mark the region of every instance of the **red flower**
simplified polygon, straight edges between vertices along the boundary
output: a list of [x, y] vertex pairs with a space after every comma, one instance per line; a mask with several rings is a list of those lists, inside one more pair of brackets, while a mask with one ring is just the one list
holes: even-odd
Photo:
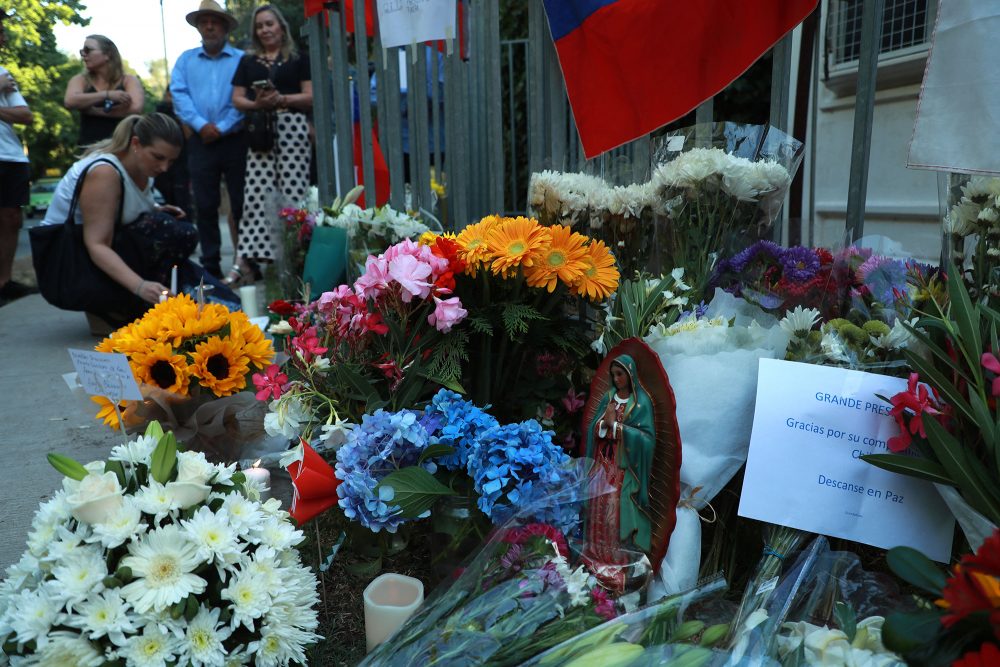
[[292, 346], [307, 363], [315, 356], [324, 355], [328, 348], [320, 346], [316, 326], [307, 329], [291, 340]]
[[525, 543], [533, 537], [539, 536], [554, 543], [560, 555], [567, 557], [569, 553], [568, 545], [566, 539], [560, 531], [551, 525], [543, 523], [530, 523], [522, 527], [509, 530], [503, 541], [513, 544], [521, 545]]
[[296, 310], [294, 305], [284, 300], [279, 299], [272, 302], [268, 307], [271, 312], [282, 317], [288, 317], [295, 314]]
[[585, 405], [585, 400], [586, 396], [583, 392], [577, 393], [572, 386], [567, 390], [567, 394], [561, 399], [562, 404], [567, 412], [570, 414], [574, 414]]
[[992, 395], [995, 397], [1000, 396], [1000, 362], [994, 354], [988, 352], [982, 354], [981, 360], [982, 366], [987, 370], [997, 375], [995, 376], [992, 382]]
[[377, 368], [381, 370], [385, 378], [390, 380], [390, 391], [395, 391], [401, 383], [403, 379], [403, 373], [395, 361], [386, 357], [388, 360], [383, 363], [373, 364]]
[[253, 383], [258, 390], [256, 394], [257, 401], [267, 401], [269, 398], [278, 399], [284, 391], [289, 379], [286, 374], [280, 372], [280, 366], [273, 364], [266, 369], [265, 374], [255, 373], [252, 377]]
[[[892, 452], [902, 452], [908, 448], [912, 440], [911, 434], [919, 434], [922, 438], [926, 438], [923, 422], [923, 413], [934, 416], [941, 415], [941, 407], [937, 401], [936, 396], [932, 397], [925, 384], [918, 384], [918, 373], [911, 373], [906, 391], [900, 392], [890, 399], [892, 406], [890, 412], [901, 429], [900, 434], [889, 439], [887, 445]], [[908, 415], [908, 425], [904, 418], [904, 414]]]
[[1000, 664], [1000, 649], [995, 644], [985, 643], [976, 651], [966, 653], [959, 659], [952, 663], [952, 667], [994, 667]]
[[953, 567], [953, 576], [947, 580], [943, 592], [943, 599], [936, 603], [949, 611], [942, 619], [942, 625], [949, 627], [969, 615], [981, 612], [988, 613], [990, 622], [996, 635], [1000, 638], [1000, 530], [993, 533], [980, 547], [976, 553], [963, 556], [961, 563]]
[[614, 603], [605, 590], [599, 586], [595, 586], [591, 592], [592, 598], [595, 605], [594, 612], [606, 620], [612, 620], [617, 616]]

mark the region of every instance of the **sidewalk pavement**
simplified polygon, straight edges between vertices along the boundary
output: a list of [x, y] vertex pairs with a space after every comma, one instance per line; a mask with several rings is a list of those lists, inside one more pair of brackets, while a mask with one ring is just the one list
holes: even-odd
[[[105, 458], [112, 447], [122, 441], [122, 436], [94, 418], [98, 406], [82, 396], [72, 393], [61, 376], [74, 371], [67, 348], [92, 349], [101, 339], [90, 334], [84, 313], [59, 310], [49, 304], [39, 295], [31, 295], [0, 307], [0, 434], [0, 529], [0, 579], [4, 568], [17, 561], [23, 551], [31, 521], [40, 501], [49, 498], [61, 485], [62, 475], [50, 466], [46, 458], [47, 453], [62, 453], [83, 463]], [[28, 245], [20, 243], [14, 271], [15, 279], [35, 285]], [[223, 218], [223, 259], [233, 255]], [[25, 229], [35, 222], [26, 220]]]

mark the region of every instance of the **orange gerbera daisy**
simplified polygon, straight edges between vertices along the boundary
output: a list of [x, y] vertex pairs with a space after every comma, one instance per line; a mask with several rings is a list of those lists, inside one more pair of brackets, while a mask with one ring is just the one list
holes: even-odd
[[192, 375], [200, 379], [200, 384], [210, 390], [217, 396], [226, 396], [242, 390], [246, 385], [246, 376], [249, 370], [247, 357], [243, 355], [236, 345], [228, 339], [213, 336], [200, 343], [191, 354], [192, 362], [190, 368]]
[[587, 252], [583, 258], [584, 269], [574, 287], [578, 295], [587, 297], [594, 301], [600, 301], [606, 299], [617, 290], [620, 275], [613, 256], [603, 241], [592, 239], [590, 243], [586, 246]]
[[552, 238], [550, 246], [541, 253], [537, 261], [530, 267], [525, 269], [527, 284], [532, 287], [544, 287], [552, 293], [560, 280], [568, 286], [576, 283], [585, 267], [583, 260], [588, 251], [584, 245], [588, 238], [573, 231], [568, 227], [554, 225], [549, 228]]
[[491, 257], [487, 241], [487, 237], [490, 231], [501, 223], [501, 218], [495, 215], [485, 217], [479, 222], [465, 227], [455, 239], [459, 247], [458, 254], [461, 259], [466, 262], [469, 275], [475, 277], [481, 264], [489, 262]]
[[548, 228], [542, 227], [535, 219], [520, 217], [504, 219], [503, 223], [490, 230], [487, 236], [488, 250], [493, 257], [491, 268], [494, 274], [499, 274], [505, 277], [520, 267], [531, 267], [551, 242], [552, 236]]
[[131, 365], [135, 372], [137, 379], [146, 384], [160, 388], [176, 394], [186, 396], [188, 392], [190, 379], [187, 358], [167, 343], [153, 343], [147, 351], [134, 354], [130, 360]]

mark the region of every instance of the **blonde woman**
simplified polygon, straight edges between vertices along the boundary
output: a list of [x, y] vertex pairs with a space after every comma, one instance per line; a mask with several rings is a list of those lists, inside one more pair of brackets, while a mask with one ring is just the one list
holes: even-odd
[[308, 113], [312, 108], [312, 86], [308, 58], [299, 54], [289, 33], [289, 26], [279, 9], [272, 5], [262, 5], [254, 11], [252, 19], [252, 47], [241, 60], [233, 78], [232, 104], [246, 114], [261, 112], [273, 114], [274, 140], [271, 150], [248, 149], [243, 214], [238, 228], [237, 262], [227, 280], [230, 285], [252, 280], [256, 261], [273, 261], [277, 256], [272, 226], [280, 208], [298, 205], [305, 197], [308, 188], [311, 156]]
[[80, 111], [80, 129], [78, 145], [87, 146], [111, 137], [119, 121], [128, 115], [141, 113], [144, 105], [144, 91], [138, 78], [124, 73], [121, 56], [114, 42], [102, 35], [95, 34], [87, 37], [80, 52], [85, 71], [71, 78], [65, 94], [64, 105], [67, 109]]

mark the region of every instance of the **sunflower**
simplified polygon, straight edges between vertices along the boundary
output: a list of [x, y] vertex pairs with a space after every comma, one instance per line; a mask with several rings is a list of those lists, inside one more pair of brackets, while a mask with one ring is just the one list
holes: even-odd
[[271, 363], [274, 358], [274, 352], [271, 341], [266, 338], [262, 330], [248, 319], [244, 313], [238, 311], [231, 314], [229, 340], [239, 347], [243, 355], [247, 358], [248, 362], [258, 368], [263, 368]]
[[574, 287], [578, 295], [587, 297], [594, 301], [600, 301], [608, 297], [617, 290], [620, 275], [613, 256], [603, 241], [593, 239], [586, 247], [587, 252], [583, 258], [584, 269]]
[[458, 252], [461, 259], [465, 261], [468, 267], [468, 273], [474, 278], [481, 263], [489, 262], [491, 258], [488, 247], [487, 238], [490, 231], [501, 223], [501, 217], [493, 215], [485, 217], [479, 222], [468, 226], [461, 231], [456, 238], [459, 248]]
[[247, 357], [238, 349], [237, 345], [228, 339], [213, 336], [198, 344], [191, 354], [192, 362], [190, 368], [192, 375], [200, 379], [200, 384], [213, 392], [217, 396], [226, 396], [242, 390], [246, 385], [246, 376], [249, 370]]
[[137, 378], [142, 382], [151, 386], [155, 386], [178, 395], [187, 396], [190, 378], [187, 360], [184, 355], [179, 353], [167, 343], [153, 343], [147, 351], [133, 354], [130, 361]]
[[540, 226], [536, 220], [522, 217], [504, 219], [502, 224], [490, 230], [487, 236], [487, 243], [490, 254], [494, 257], [491, 266], [492, 272], [506, 277], [520, 267], [531, 267], [551, 242], [552, 235], [548, 228]]
[[[112, 402], [105, 397], [101, 396], [91, 396], [90, 399], [101, 407], [95, 417], [96, 419], [101, 420], [108, 426], [113, 429], [119, 429], [119, 419]], [[119, 407], [124, 419], [126, 402], [120, 402]]]
[[549, 228], [552, 236], [551, 245], [543, 251], [534, 265], [524, 270], [527, 284], [532, 287], [544, 287], [552, 293], [560, 280], [568, 286], [576, 283], [585, 267], [583, 259], [587, 252], [584, 244], [588, 238], [572, 231], [569, 227], [554, 225]]

